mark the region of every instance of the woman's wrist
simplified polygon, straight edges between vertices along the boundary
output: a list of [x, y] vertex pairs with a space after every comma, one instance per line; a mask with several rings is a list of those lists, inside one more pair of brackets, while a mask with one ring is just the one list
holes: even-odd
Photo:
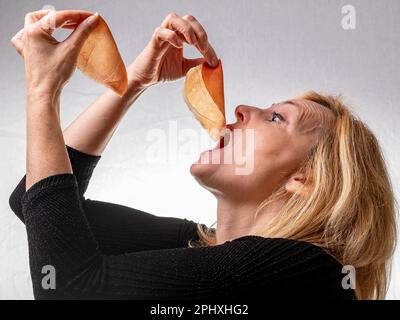
[[128, 90], [132, 90], [132, 89], [140, 91], [143, 91], [152, 86], [154, 84], [149, 84], [139, 77], [137, 73], [136, 67], [133, 62], [132, 64], [127, 67], [128, 81]]
[[133, 104], [136, 99], [145, 91], [151, 86], [146, 84], [139, 78], [135, 72], [135, 71], [131, 64], [127, 69], [128, 79], [128, 87], [127, 91], [124, 96], [126, 99], [125, 105], [128, 107]]
[[41, 106], [49, 108], [55, 108], [58, 106], [60, 95], [58, 91], [51, 90], [33, 89], [28, 89], [27, 96], [27, 105], [28, 109], [30, 107], [37, 108]]
[[128, 85], [127, 94], [131, 97], [133, 97], [143, 92], [148, 88], [151, 86], [145, 85], [138, 79], [138, 78], [133, 75], [132, 76], [128, 75]]

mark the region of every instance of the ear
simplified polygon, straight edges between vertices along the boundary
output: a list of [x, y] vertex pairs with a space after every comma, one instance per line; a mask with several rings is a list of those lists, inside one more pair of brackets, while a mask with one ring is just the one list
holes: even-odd
[[296, 173], [290, 177], [286, 183], [285, 186], [286, 191], [290, 193], [294, 193], [300, 190], [300, 189], [304, 184], [305, 180], [305, 176], [301, 173]]

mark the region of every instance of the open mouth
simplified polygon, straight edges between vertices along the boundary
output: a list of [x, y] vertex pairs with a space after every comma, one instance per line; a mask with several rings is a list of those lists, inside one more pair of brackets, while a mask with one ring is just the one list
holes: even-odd
[[221, 133], [221, 137], [217, 144], [214, 148], [214, 150], [217, 149], [222, 149], [228, 145], [231, 139], [232, 133], [233, 133], [233, 129], [231, 125], [227, 125], [222, 131]]

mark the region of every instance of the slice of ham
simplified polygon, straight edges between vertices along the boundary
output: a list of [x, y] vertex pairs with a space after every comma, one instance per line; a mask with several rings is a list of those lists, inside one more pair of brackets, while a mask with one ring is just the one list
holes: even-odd
[[222, 64], [220, 60], [219, 61], [218, 66], [213, 68], [206, 63], [202, 64], [190, 69], [187, 73], [184, 88], [184, 98], [186, 103], [196, 118], [207, 131], [214, 140], [218, 140], [221, 136], [221, 132], [226, 127], [223, 77]]
[[79, 69], [89, 77], [111, 89], [121, 96], [126, 92], [128, 85], [128, 81], [126, 69], [114, 39], [110, 30], [103, 18], [99, 15], [99, 23], [91, 33], [83, 46], [78, 57], [77, 65]]

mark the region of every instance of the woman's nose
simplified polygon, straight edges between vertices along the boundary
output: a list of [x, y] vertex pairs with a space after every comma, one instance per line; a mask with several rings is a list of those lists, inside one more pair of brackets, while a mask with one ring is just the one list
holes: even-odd
[[252, 111], [256, 109], [256, 108], [245, 105], [240, 105], [236, 107], [235, 111], [235, 115], [238, 122], [243, 123], [247, 123], [250, 119]]

